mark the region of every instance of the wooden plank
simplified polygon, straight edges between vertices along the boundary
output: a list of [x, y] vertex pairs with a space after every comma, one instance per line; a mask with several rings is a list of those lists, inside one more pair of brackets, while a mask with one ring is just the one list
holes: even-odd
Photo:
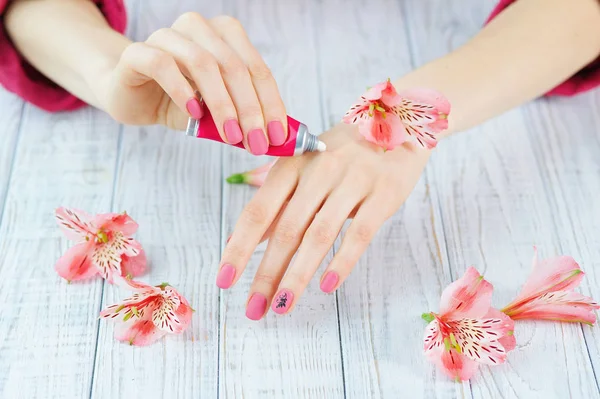
[[[600, 248], [597, 243], [600, 232], [600, 209], [594, 201], [600, 191], [600, 119], [598, 112], [600, 108], [600, 91], [596, 90], [574, 98], [556, 99], [537, 102], [526, 108], [530, 131], [530, 138], [534, 145], [535, 156], [543, 172], [544, 190], [541, 194], [552, 200], [551, 204], [554, 217], [555, 229], [561, 252], [573, 256], [580, 264], [586, 275], [579, 291], [600, 301]], [[592, 362], [597, 385], [600, 371], [600, 327], [597, 322], [593, 327], [581, 325], [589, 356]], [[577, 370], [567, 370], [568, 376], [576, 381], [580, 378]], [[595, 393], [592, 397], [599, 397], [600, 393]]]
[[[92, 398], [145, 398], [152, 397], [185, 398], [217, 398], [218, 322], [218, 290], [214, 283], [219, 257], [221, 189], [222, 182], [220, 146], [215, 143], [188, 138], [181, 132], [173, 132], [161, 127], [125, 127], [118, 170], [114, 210], [126, 210], [141, 225], [137, 237], [144, 246], [150, 263], [150, 271], [140, 279], [155, 285], [167, 280], [186, 297], [195, 311], [190, 329], [180, 336], [170, 336], [149, 347], [137, 348], [113, 340], [113, 324], [102, 321], [100, 328]], [[219, 5], [194, 5], [187, 1], [165, 3], [158, 0], [144, 2], [137, 25], [136, 37], [142, 41], [153, 31], [174, 21], [177, 16], [189, 9], [210, 17], [219, 11]], [[103, 306], [118, 302], [131, 294], [108, 285], [104, 291]]]
[[100, 279], [89, 282], [68, 284], [53, 271], [54, 263], [72, 243], [68, 242], [59, 231], [54, 220], [54, 209], [60, 205], [76, 207], [92, 212], [106, 211], [110, 206], [119, 126], [104, 114], [90, 108], [66, 114], [49, 114], [27, 105], [22, 120], [20, 137], [0, 231], [0, 396], [8, 398], [82, 398], [89, 394], [96, 338], [97, 314], [100, 304]]
[[0, 142], [0, 208], [4, 206], [4, 202], [12, 168], [22, 118], [21, 118], [24, 108], [24, 101], [15, 95], [6, 91], [0, 86], [0, 134], [2, 138]]
[[[522, 110], [518, 109], [441, 144], [432, 162], [432, 186], [436, 187], [453, 277], [458, 277], [469, 265], [475, 265], [495, 286], [494, 305], [499, 306], [506, 304], [518, 291], [531, 269], [532, 245], [539, 245], [542, 256], [553, 256], [559, 253], [560, 246], [555, 229], [551, 200], [544, 195], [543, 170], [531, 155], [537, 145], [527, 135], [528, 126], [523, 118]], [[592, 367], [579, 326], [550, 323], [535, 323], [519, 322], [516, 331], [518, 346], [509, 356], [507, 364], [493, 368], [481, 368], [481, 372], [471, 380], [473, 397], [594, 397], [597, 393]], [[451, 4], [441, 1], [428, 1], [412, 5], [408, 20], [417, 62], [421, 63], [448, 52], [479, 30], [493, 3]], [[445, 13], [434, 12], [444, 6]], [[565, 378], [566, 369], [574, 371]]]
[[[272, 311], [259, 323], [245, 318], [245, 305], [250, 285], [266, 246], [262, 245], [255, 253], [242, 277], [235, 287], [221, 293], [221, 353], [220, 398], [290, 397], [297, 398], [343, 398], [343, 388], [339, 338], [334, 297], [322, 294], [318, 287], [318, 278], [311, 283], [291, 315], [284, 316], [274, 315]], [[239, 0], [231, 2], [226, 12], [240, 19], [252, 40], [271, 68], [277, 80], [289, 114], [306, 123], [316, 133], [320, 132], [321, 122], [318, 100], [319, 96], [313, 30], [310, 10], [316, 5], [308, 1], [281, 2], [270, 0], [248, 2]], [[225, 185], [224, 189], [223, 222], [223, 243], [232, 230], [238, 216], [255, 191], [251, 188]], [[265, 157], [256, 158], [235, 149], [225, 148], [224, 168], [225, 176], [266, 163]]]
[[[421, 312], [438, 309], [441, 290], [451, 281], [442, 231], [436, 209], [432, 205], [432, 190], [427, 178], [423, 177], [404, 206], [382, 229], [347, 281], [339, 290], [340, 317], [347, 398], [424, 397], [462, 397], [469, 394], [469, 385], [456, 384], [439, 373], [422, 357], [422, 343], [425, 325], [420, 318]], [[411, 14], [403, 15], [399, 3], [394, 1], [364, 2], [347, 8], [342, 1], [329, 1], [321, 3], [315, 14], [319, 28], [318, 33], [326, 118], [329, 126], [339, 122], [344, 112], [368, 86], [388, 78], [394, 79], [411, 70], [411, 61], [404, 21], [411, 18]]]

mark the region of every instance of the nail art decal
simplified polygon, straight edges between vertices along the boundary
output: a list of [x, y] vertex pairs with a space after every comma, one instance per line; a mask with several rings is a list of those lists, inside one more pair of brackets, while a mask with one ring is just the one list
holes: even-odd
[[284, 289], [279, 292], [274, 299], [272, 304], [272, 308], [275, 313], [282, 314], [286, 313], [289, 309], [293, 301], [294, 294], [288, 289]]
[[284, 293], [280, 295], [277, 301], [276, 308], [285, 308], [287, 303], [287, 293]]

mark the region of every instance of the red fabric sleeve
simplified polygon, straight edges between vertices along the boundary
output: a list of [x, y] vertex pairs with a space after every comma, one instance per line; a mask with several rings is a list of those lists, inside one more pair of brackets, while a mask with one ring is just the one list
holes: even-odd
[[[86, 105], [85, 103], [45, 77], [24, 59], [15, 48], [7, 34], [3, 21], [3, 15], [10, 0], [0, 0], [0, 84], [7, 90], [16, 94], [25, 100], [47, 111], [53, 112], [76, 109]], [[127, 19], [124, 5], [122, 0], [94, 0], [112, 28], [121, 33], [125, 31]]]
[[[547, 93], [546, 96], [572, 96], [585, 91], [590, 90], [600, 85], [600, 55], [597, 59], [567, 80]], [[488, 23], [516, 0], [500, 0], [499, 4], [494, 9], [486, 22], [486, 25]]]

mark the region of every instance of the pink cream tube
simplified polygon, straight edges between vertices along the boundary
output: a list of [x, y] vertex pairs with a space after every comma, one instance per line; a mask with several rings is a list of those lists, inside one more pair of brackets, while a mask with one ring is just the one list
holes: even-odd
[[[316, 151], [320, 152], [325, 151], [326, 145], [315, 136], [309, 133], [307, 126], [287, 115], [288, 129], [288, 136], [285, 143], [279, 146], [269, 146], [266, 155], [282, 157], [301, 155], [306, 152], [312, 152]], [[204, 107], [204, 116], [200, 119], [189, 118], [186, 131], [186, 135], [215, 141], [224, 143], [220, 135], [212, 117], [207, 107]], [[240, 148], [244, 148], [243, 141], [232, 146]]]

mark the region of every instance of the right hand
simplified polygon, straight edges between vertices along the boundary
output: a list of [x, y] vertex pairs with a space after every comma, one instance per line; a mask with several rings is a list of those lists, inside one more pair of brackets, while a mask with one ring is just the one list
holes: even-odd
[[124, 50], [117, 65], [110, 73], [105, 94], [101, 100], [106, 111], [118, 121], [129, 124], [162, 124], [175, 129], [184, 130], [189, 116], [197, 118], [203, 113], [194, 90], [199, 92], [211, 113], [222, 139], [227, 143], [236, 144], [243, 141], [246, 149], [254, 155], [266, 154], [269, 145], [282, 145], [287, 138], [287, 124], [286, 111], [274, 78], [260, 55], [250, 42], [241, 24], [232, 17], [221, 16], [208, 20], [196, 13], [189, 12], [180, 16], [170, 28], [158, 29], [144, 42], [133, 43]]

